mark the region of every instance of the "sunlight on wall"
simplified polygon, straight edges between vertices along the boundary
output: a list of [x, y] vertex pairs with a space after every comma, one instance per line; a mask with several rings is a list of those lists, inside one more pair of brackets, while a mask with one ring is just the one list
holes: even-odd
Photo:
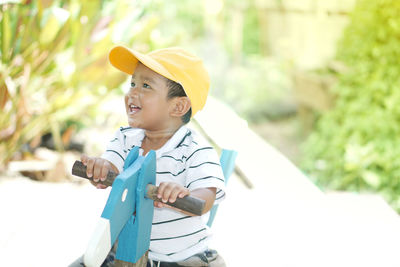
[[221, 11], [223, 7], [223, 1], [221, 0], [206, 0], [204, 1], [205, 9], [206, 13], [211, 15], [215, 15], [221, 12]]

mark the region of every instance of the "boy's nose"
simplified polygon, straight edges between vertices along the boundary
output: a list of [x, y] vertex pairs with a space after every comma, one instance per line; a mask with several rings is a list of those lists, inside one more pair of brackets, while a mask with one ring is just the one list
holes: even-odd
[[138, 95], [138, 90], [136, 86], [134, 87], [130, 87], [130, 88], [127, 94], [128, 96], [133, 97]]

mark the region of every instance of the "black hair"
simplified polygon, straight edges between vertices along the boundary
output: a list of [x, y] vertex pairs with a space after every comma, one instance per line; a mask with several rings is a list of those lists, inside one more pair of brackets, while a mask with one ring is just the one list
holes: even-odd
[[[167, 79], [167, 86], [169, 90], [168, 91], [167, 98], [170, 99], [176, 97], [187, 97], [187, 96], [181, 84], [178, 83], [169, 79]], [[181, 118], [183, 123], [186, 124], [190, 121], [192, 113], [192, 109], [190, 108], [187, 113], [182, 116]]]

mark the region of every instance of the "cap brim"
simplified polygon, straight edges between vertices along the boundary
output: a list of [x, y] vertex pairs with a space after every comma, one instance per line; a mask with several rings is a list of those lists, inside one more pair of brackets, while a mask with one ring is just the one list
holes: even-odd
[[109, 54], [109, 58], [110, 62], [113, 66], [121, 71], [130, 75], [133, 75], [135, 69], [139, 61], [140, 62], [149, 68], [161, 75], [171, 80], [175, 80], [173, 76], [169, 71], [156, 61], [150, 56], [132, 50], [123, 46], [117, 46], [112, 48]]

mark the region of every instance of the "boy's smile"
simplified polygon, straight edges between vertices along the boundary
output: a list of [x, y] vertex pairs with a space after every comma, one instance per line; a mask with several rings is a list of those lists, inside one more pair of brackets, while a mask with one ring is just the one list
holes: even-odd
[[128, 103], [128, 115], [132, 115], [140, 111], [141, 108], [131, 103]]

